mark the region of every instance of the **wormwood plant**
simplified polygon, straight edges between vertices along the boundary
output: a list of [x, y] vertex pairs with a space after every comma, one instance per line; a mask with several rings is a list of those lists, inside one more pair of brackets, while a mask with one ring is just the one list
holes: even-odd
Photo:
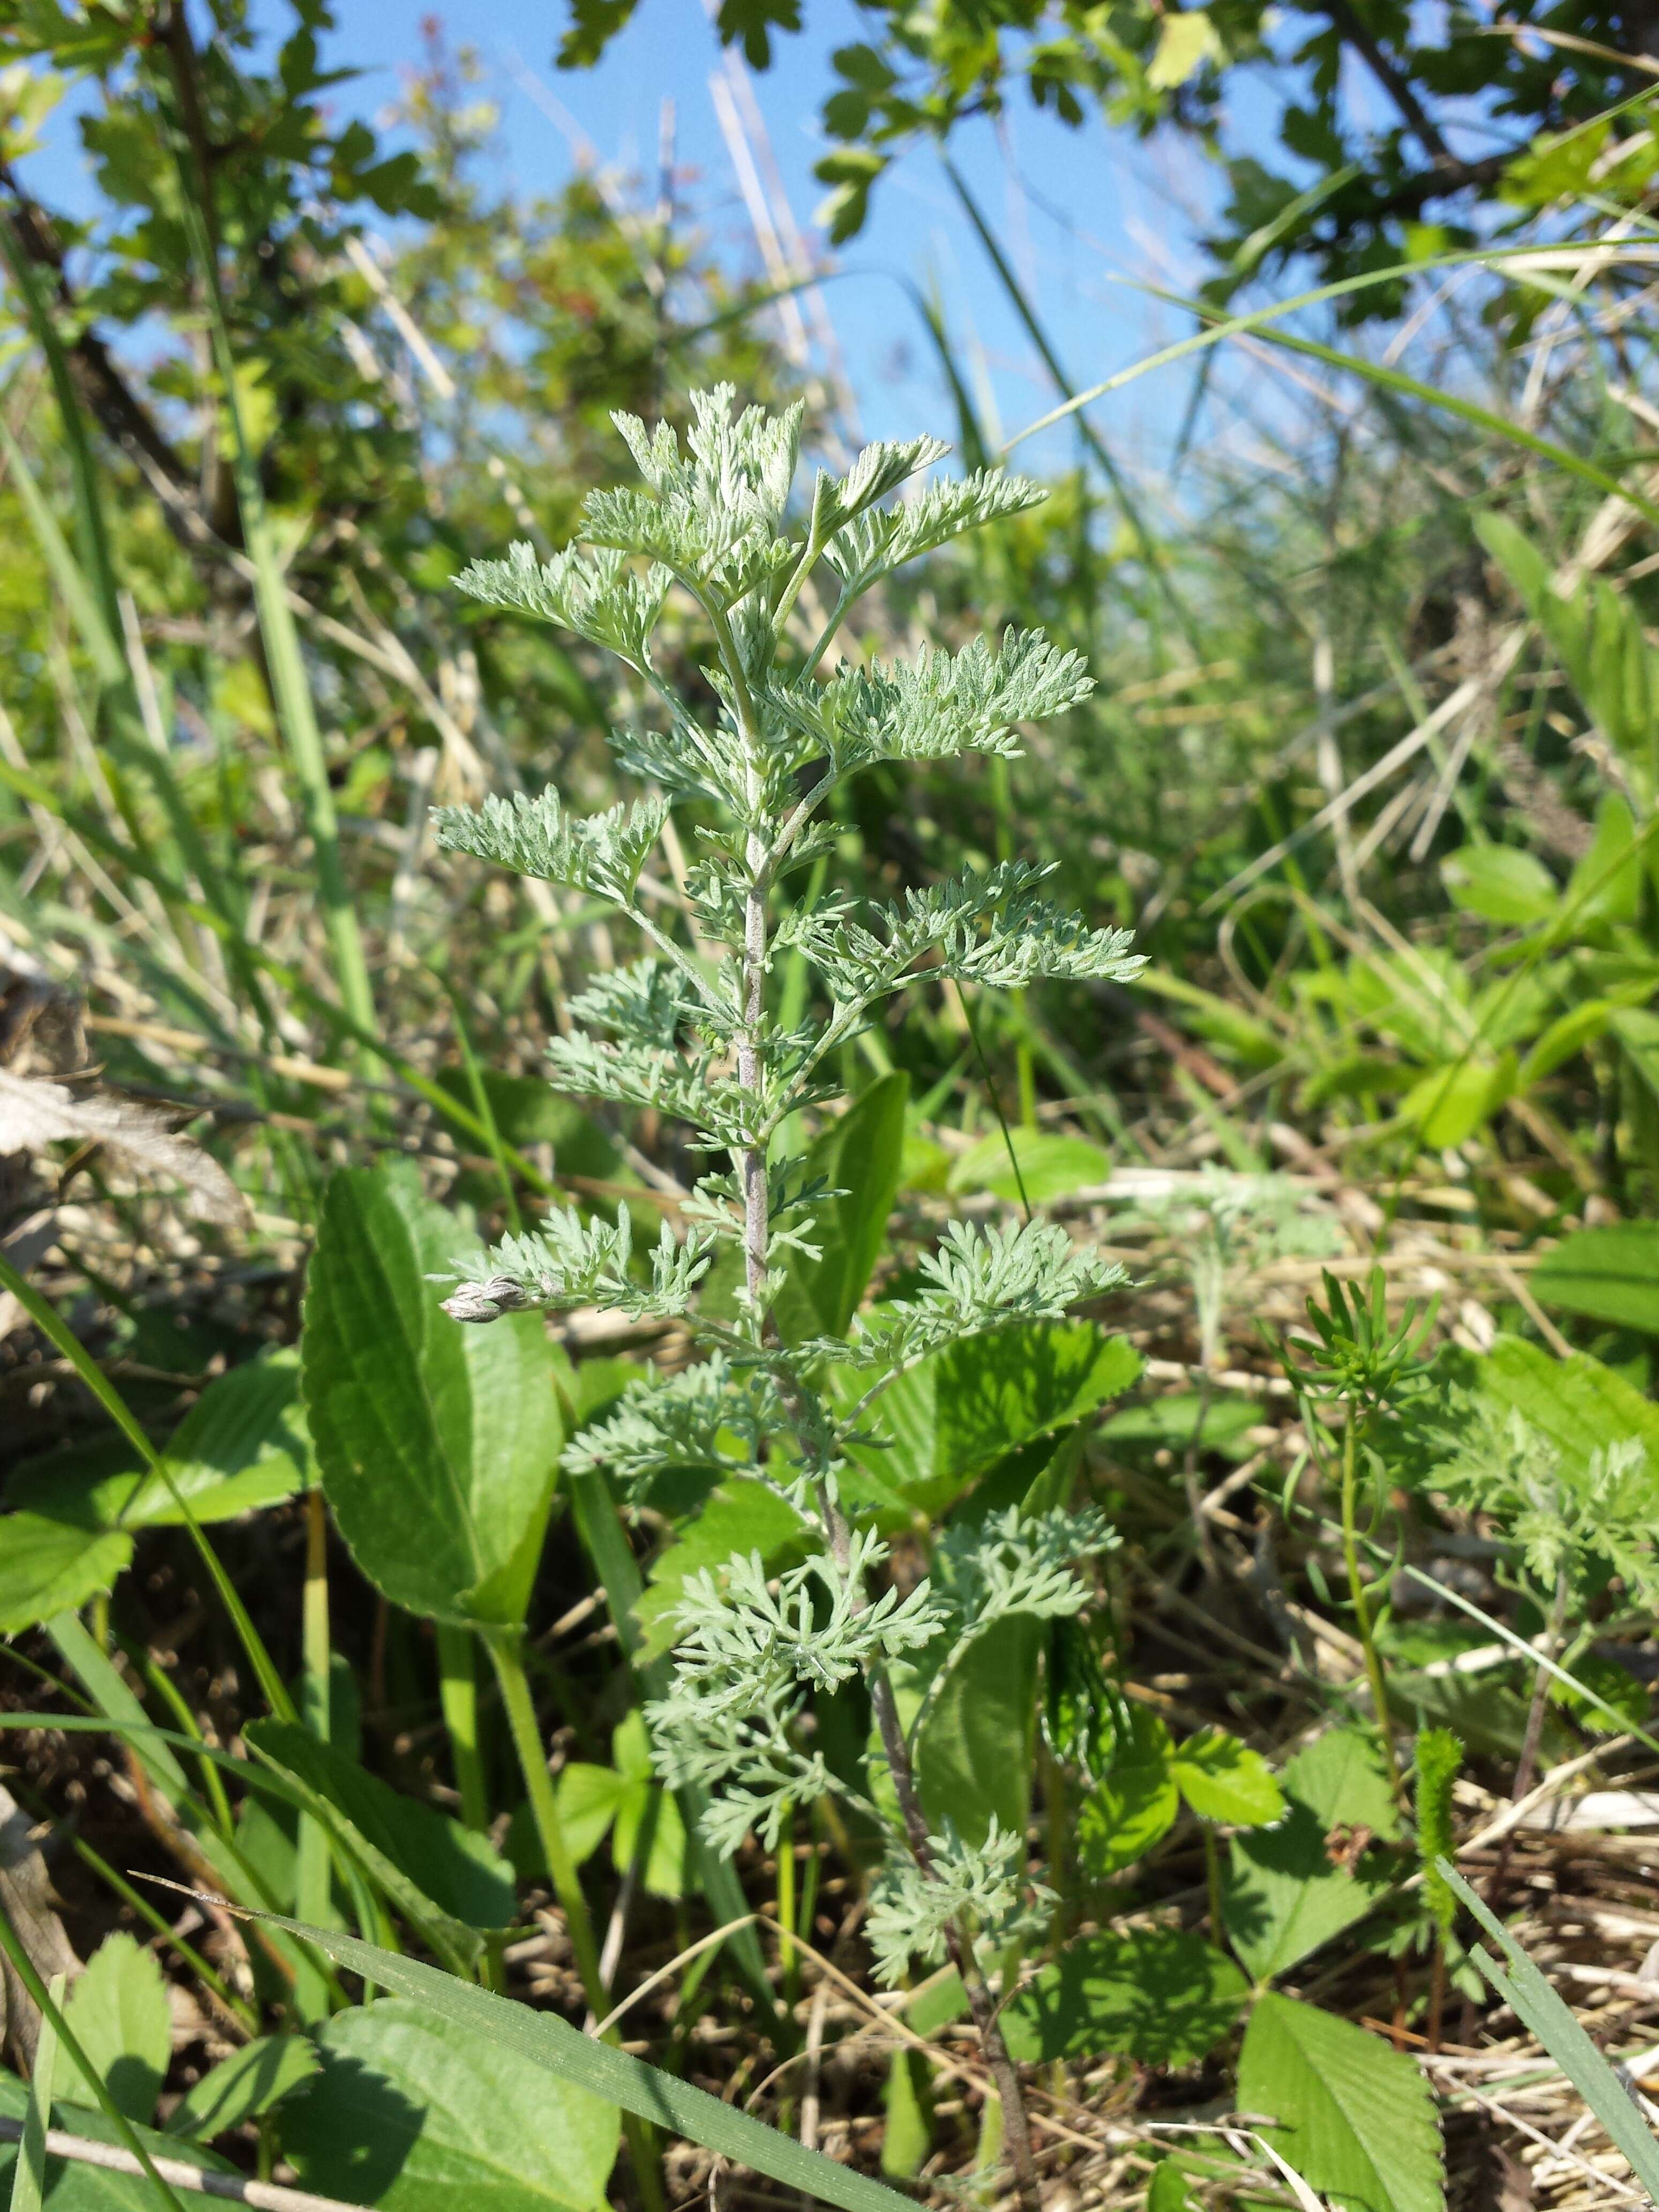
[[[1036, 2201], [1029, 2129], [982, 1960], [1021, 1929], [1036, 1905], [1023, 1834], [931, 1828], [913, 1764], [917, 1705], [942, 1655], [1012, 1613], [1056, 1619], [1085, 1602], [1076, 1563], [1109, 1542], [1097, 1516], [1010, 1512], [941, 1542], [932, 1577], [904, 1595], [878, 1583], [887, 1546], [848, 1515], [838, 1478], [882, 1393], [932, 1350], [1010, 1322], [1051, 1320], [1122, 1279], [1051, 1224], [947, 1229], [914, 1292], [856, 1321], [848, 1335], [785, 1342], [772, 1311], [793, 1255], [814, 1255], [814, 1212], [831, 1194], [784, 1150], [792, 1118], [837, 1100], [839, 1052], [892, 997], [926, 978], [1012, 990], [1045, 978], [1127, 980], [1142, 966], [1123, 931], [1092, 929], [1044, 897], [1044, 869], [1016, 860], [942, 882], [862, 916], [843, 896], [791, 906], [787, 878], [833, 842], [824, 809], [845, 781], [876, 763], [1018, 753], [1017, 726], [1070, 708], [1091, 689], [1081, 661], [1030, 630], [899, 664], [824, 666], [848, 610], [901, 564], [1043, 495], [998, 471], [937, 483], [901, 504], [880, 503], [948, 450], [931, 437], [868, 447], [844, 477], [818, 474], [806, 501], [792, 510], [801, 410], [769, 419], [723, 387], [694, 399], [689, 438], [617, 416], [644, 486], [591, 495], [578, 544], [542, 565], [526, 544], [459, 579], [477, 599], [549, 620], [617, 653], [655, 698], [656, 725], [613, 732], [617, 758], [647, 781], [648, 795], [586, 820], [568, 815], [555, 791], [437, 813], [442, 845], [609, 902], [635, 926], [647, 949], [571, 1001], [574, 1030], [550, 1047], [552, 1081], [564, 1090], [676, 1116], [716, 1164], [647, 1255], [632, 1252], [629, 1224], [563, 1212], [458, 1265], [449, 1313], [473, 1323], [518, 1310], [593, 1304], [625, 1315], [683, 1317], [711, 1356], [672, 1381], [635, 1383], [614, 1417], [579, 1441], [578, 1455], [629, 1488], [688, 1458], [725, 1464], [783, 1493], [810, 1532], [810, 1556], [773, 1582], [757, 1557], [687, 1582], [672, 1689], [651, 1712], [658, 1771], [710, 1792], [707, 1839], [728, 1854], [751, 1826], [775, 1845], [788, 1808], [833, 1790], [859, 1801], [890, 1838], [869, 1925], [884, 1975], [949, 1954], [960, 1972], [1000, 2100], [1020, 2192]], [[803, 1725], [809, 1699], [864, 1680], [878, 1738], [867, 1790], [834, 1772]], [[667, 596], [678, 588], [700, 610], [712, 642], [707, 716], [659, 672], [651, 641]], [[674, 807], [688, 810], [697, 858], [685, 877], [684, 933], [641, 876]], [[827, 1011], [808, 1026], [784, 1026], [775, 1010], [775, 962], [795, 953], [818, 978]], [[720, 1312], [699, 1308], [699, 1288], [722, 1246], [741, 1252], [742, 1287]]]

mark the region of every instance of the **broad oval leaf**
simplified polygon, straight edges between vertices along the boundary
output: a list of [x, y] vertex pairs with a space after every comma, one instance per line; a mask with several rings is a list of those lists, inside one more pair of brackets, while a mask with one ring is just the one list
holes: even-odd
[[1010, 1615], [973, 1636], [950, 1655], [935, 1678], [914, 1745], [916, 1786], [931, 1831], [942, 1832], [947, 1820], [970, 1844], [982, 1844], [994, 1814], [1003, 1829], [1022, 1834], [1029, 1819], [1035, 1723], [1037, 1665], [1048, 1624], [1026, 1615]]
[[[158, 2199], [154, 2187], [145, 2177], [108, 2171], [88, 2164], [49, 2156], [46, 2170], [47, 2212], [156, 2212]], [[126, 2143], [112, 2120], [101, 2111], [53, 2100], [52, 2124], [77, 2138], [121, 2150]], [[138, 2139], [155, 2157], [182, 2162], [228, 2176], [234, 2171], [225, 2160], [192, 2143], [137, 2125]], [[0, 2115], [15, 2121], [21, 2121], [28, 2103], [29, 2090], [14, 2075], [0, 2069]], [[0, 2203], [10, 2203], [17, 2168], [17, 2144], [0, 2140]], [[192, 2192], [180, 2192], [184, 2203], [201, 2202]], [[58, 2064], [65, 2058], [60, 2045]]]
[[599, 2212], [617, 2144], [617, 2109], [571, 2083], [554, 2080], [532, 2060], [515, 2051], [483, 2044], [476, 2035], [406, 2000], [392, 1998], [336, 2015], [319, 2036], [321, 2074], [284, 2119], [283, 2147], [307, 2188], [390, 2212], [451, 2212], [457, 2204], [490, 2212]]
[[400, 1166], [338, 1171], [329, 1184], [307, 1279], [301, 1352], [305, 1400], [325, 1490], [343, 1537], [366, 1577], [392, 1600], [418, 1613], [501, 1627], [521, 1624], [545, 1532], [562, 1441], [556, 1361], [539, 1315], [508, 1315], [486, 1327], [462, 1327], [441, 1312], [436, 1282], [466, 1237], [465, 1227], [431, 1203]]
[[1152, 2064], [1186, 2065], [1204, 2057], [1230, 2031], [1249, 1993], [1245, 1977], [1225, 1954], [1195, 1934], [1174, 1929], [1143, 1928], [1083, 1937], [1073, 1942], [1012, 1997], [999, 2016], [1011, 2054], [1018, 2060], [1036, 2062], [1115, 2056]]
[[270, 1915], [247, 1915], [314, 1945], [341, 1966], [393, 1992], [411, 1996], [441, 2021], [464, 2031], [473, 2045], [528, 2057], [549, 2077], [578, 2085], [637, 2115], [846, 2212], [905, 2212], [906, 2198], [805, 2147], [753, 2116], [582, 2032], [557, 2015], [507, 2000], [423, 1963], [340, 1933]]

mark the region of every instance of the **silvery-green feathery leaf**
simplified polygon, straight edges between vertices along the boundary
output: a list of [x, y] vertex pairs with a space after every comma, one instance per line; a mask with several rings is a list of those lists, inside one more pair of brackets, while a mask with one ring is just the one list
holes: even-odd
[[[781, 1413], [768, 1380], [758, 1373], [738, 1374], [722, 1353], [665, 1380], [641, 1379], [630, 1383], [611, 1416], [584, 1429], [566, 1448], [562, 1464], [573, 1474], [607, 1468], [624, 1486], [635, 1486], [672, 1465], [714, 1464], [736, 1472], [753, 1470], [760, 1441], [782, 1426]], [[734, 1453], [724, 1440], [734, 1437], [742, 1449]]]
[[932, 1872], [925, 1874], [909, 1854], [891, 1849], [872, 1888], [870, 1912], [865, 1928], [878, 1960], [878, 1979], [890, 1988], [903, 1980], [912, 1958], [931, 1966], [944, 1962], [947, 1931], [964, 1914], [969, 1917], [987, 1952], [1000, 1949], [1018, 1935], [1045, 1931], [1055, 1893], [1027, 1876], [1025, 1837], [1000, 1828], [994, 1814], [982, 1844], [971, 1847], [952, 1831], [928, 1838]]
[[815, 484], [809, 532], [809, 543], [823, 547], [828, 544], [848, 523], [913, 476], [948, 454], [950, 446], [928, 435], [907, 441], [876, 442], [862, 449], [846, 476], [836, 480], [820, 471]]
[[724, 599], [737, 600], [790, 558], [790, 547], [778, 538], [796, 465], [803, 407], [799, 403], [775, 418], [752, 406], [734, 416], [735, 387], [726, 384], [692, 397], [693, 421], [683, 453], [676, 433], [665, 424], [649, 434], [636, 419], [619, 412], [612, 418], [628, 443], [646, 483], [644, 491], [600, 490], [590, 494], [584, 510], [584, 536], [590, 543], [647, 556], [702, 587], [718, 583]]
[[845, 598], [857, 597], [884, 576], [968, 530], [1042, 502], [1048, 495], [1043, 487], [996, 468], [934, 485], [912, 503], [878, 513], [866, 511], [839, 531], [825, 549], [824, 559], [841, 580]]
[[983, 877], [963, 876], [905, 894], [904, 901], [878, 911], [883, 935], [846, 919], [808, 916], [791, 937], [842, 1005], [868, 1006], [901, 988], [923, 955], [934, 955], [937, 973], [992, 988], [1017, 989], [1041, 978], [1128, 981], [1146, 965], [1145, 958], [1130, 951], [1133, 933], [1121, 930], [1095, 930], [1040, 897], [1036, 887], [1051, 871], [1012, 860], [1000, 863]]
[[666, 799], [658, 798], [619, 804], [591, 818], [568, 816], [556, 790], [550, 786], [533, 797], [514, 793], [509, 800], [491, 795], [481, 808], [441, 807], [432, 811], [437, 842], [443, 850], [465, 853], [511, 869], [520, 874], [599, 893], [624, 905], [629, 902], [644, 862], [660, 834], [668, 812]]
[[531, 544], [520, 540], [510, 545], [506, 560], [473, 562], [454, 578], [456, 586], [480, 602], [550, 621], [611, 651], [636, 669], [649, 669], [648, 643], [672, 579], [666, 568], [656, 568], [641, 577], [620, 551], [572, 547], [540, 563]]
[[1060, 714], [1088, 696], [1094, 687], [1079, 655], [1057, 648], [1041, 632], [1009, 629], [996, 647], [980, 638], [958, 653], [925, 647], [915, 662], [843, 671], [817, 692], [781, 686], [777, 696], [780, 711], [799, 729], [823, 745], [836, 775], [884, 760], [945, 758], [969, 750], [1017, 757], [1016, 724]]
[[665, 1221], [650, 1256], [651, 1282], [641, 1286], [629, 1277], [632, 1227], [625, 1207], [614, 1226], [603, 1221], [581, 1221], [573, 1212], [550, 1211], [538, 1231], [507, 1237], [484, 1251], [456, 1260], [453, 1274], [459, 1288], [443, 1304], [453, 1319], [486, 1323], [507, 1312], [537, 1308], [558, 1310], [595, 1303], [633, 1316], [673, 1317], [687, 1311], [694, 1287], [708, 1264], [707, 1249], [695, 1236], [678, 1243]]
[[949, 1528], [938, 1544], [931, 1580], [938, 1605], [948, 1610], [953, 1636], [976, 1633], [997, 1620], [1017, 1613], [1043, 1619], [1067, 1618], [1082, 1610], [1091, 1594], [1077, 1572], [1077, 1562], [1115, 1549], [1120, 1539], [1092, 1508], [1076, 1514], [1060, 1510], [1026, 1518], [1015, 1505], [981, 1522]]
[[820, 1356], [837, 1356], [859, 1367], [893, 1366], [913, 1360], [937, 1346], [1018, 1321], [1057, 1320], [1080, 1300], [1099, 1296], [1127, 1280], [1124, 1269], [1072, 1243], [1065, 1230], [1056, 1224], [1033, 1221], [1001, 1226], [951, 1222], [935, 1251], [923, 1257], [918, 1269], [924, 1286], [915, 1299], [896, 1301], [866, 1319], [845, 1346], [829, 1340], [802, 1348]]

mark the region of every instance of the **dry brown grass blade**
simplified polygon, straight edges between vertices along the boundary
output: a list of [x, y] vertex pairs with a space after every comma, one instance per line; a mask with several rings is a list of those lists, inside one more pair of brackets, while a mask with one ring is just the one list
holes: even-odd
[[96, 1144], [120, 1166], [146, 1182], [175, 1182], [183, 1187], [191, 1212], [198, 1218], [228, 1226], [241, 1225], [247, 1218], [246, 1201], [224, 1170], [198, 1145], [173, 1133], [160, 1113], [103, 1093], [79, 1099], [64, 1085], [0, 1071], [0, 1154], [40, 1152], [61, 1141]]

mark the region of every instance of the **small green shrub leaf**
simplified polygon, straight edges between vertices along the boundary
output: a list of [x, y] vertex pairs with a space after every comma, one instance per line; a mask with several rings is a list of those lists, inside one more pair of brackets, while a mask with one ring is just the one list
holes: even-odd
[[[114, 2104], [134, 2122], [149, 2122], [171, 2056], [171, 2016], [163, 1975], [153, 1955], [126, 1932], [118, 1931], [106, 1937], [70, 1990], [64, 2007], [65, 2021]], [[57, 2092], [67, 2103], [97, 2107], [97, 2093], [64, 2045], [58, 2052]]]
[[1261, 1756], [1224, 1731], [1210, 1727], [1198, 1732], [1176, 1748], [1171, 1765], [1176, 1786], [1193, 1811], [1205, 1819], [1242, 1827], [1259, 1826], [1279, 1820], [1286, 1808], [1282, 1790]]
[[1476, 1384], [1480, 1395], [1501, 1412], [1515, 1409], [1560, 1453], [1564, 1463], [1582, 1473], [1594, 1452], [1634, 1435], [1647, 1445], [1650, 1464], [1659, 1470], [1659, 1407], [1624, 1376], [1587, 1354], [1576, 1354], [1560, 1360], [1543, 1346], [1501, 1334], [1480, 1364]]
[[1417, 2064], [1364, 2031], [1313, 2006], [1269, 1991], [1257, 2001], [1240, 2054], [1237, 2098], [1241, 2110], [1271, 2117], [1279, 2124], [1263, 2132], [1312, 2189], [1358, 2212], [1443, 2212], [1444, 2190], [1439, 2134], [1432, 2095]]
[[307, 1279], [301, 1352], [304, 1395], [325, 1489], [342, 1534], [367, 1577], [389, 1598], [418, 1613], [499, 1627], [521, 1623], [550, 1510], [562, 1437], [555, 1358], [539, 1316], [511, 1314], [488, 1328], [459, 1328], [440, 1310], [441, 1286], [428, 1278], [446, 1269], [466, 1239], [465, 1227], [428, 1201], [401, 1168], [340, 1170], [329, 1183]]
[[1561, 890], [1547, 868], [1532, 854], [1518, 848], [1478, 842], [1462, 847], [1443, 863], [1441, 873], [1455, 905], [1501, 925], [1524, 926], [1551, 916], [1560, 901]]
[[1249, 1993], [1245, 1978], [1230, 1959], [1197, 1935], [1173, 1929], [1145, 1928], [1078, 1939], [1015, 1994], [1000, 2015], [1011, 2053], [1018, 2060], [1036, 2062], [1109, 2056], [1131, 2058], [1147, 2064], [1185, 2065], [1204, 2057], [1230, 2030]]
[[316, 2050], [307, 2037], [289, 2034], [258, 2039], [240, 2047], [189, 2088], [164, 2124], [167, 2135], [205, 2142], [267, 2112], [317, 2073], [319, 2063]]
[[448, 2212], [459, 2203], [487, 2203], [499, 2212], [599, 2212], [615, 2154], [618, 2124], [616, 2108], [568, 2081], [552, 2081], [532, 2057], [490, 2045], [412, 2002], [393, 1998], [336, 2015], [319, 2037], [322, 2072], [284, 2120], [284, 2148], [307, 2186], [322, 2193], [394, 2212]]

